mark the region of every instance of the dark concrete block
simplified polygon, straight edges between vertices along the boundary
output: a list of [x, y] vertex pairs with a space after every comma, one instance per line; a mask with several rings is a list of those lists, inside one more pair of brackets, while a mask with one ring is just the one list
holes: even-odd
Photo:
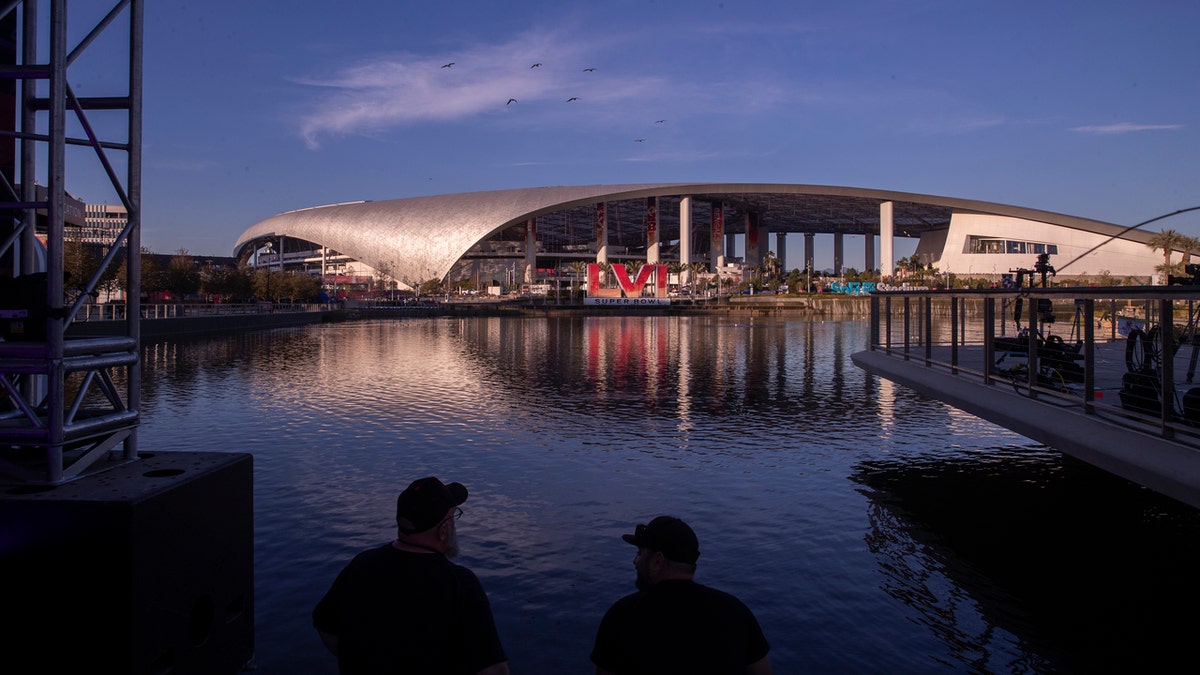
[[6, 672], [103, 672], [141, 674], [236, 673], [253, 657], [253, 461], [249, 454], [160, 452], [143, 454], [143, 458], [54, 488], [0, 487], [0, 576], [5, 600], [0, 606], [6, 628], [0, 632]]

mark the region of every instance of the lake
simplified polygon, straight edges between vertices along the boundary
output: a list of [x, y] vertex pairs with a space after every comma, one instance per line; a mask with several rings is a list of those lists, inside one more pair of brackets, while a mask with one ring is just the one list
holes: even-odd
[[256, 668], [259, 673], [336, 673], [336, 664], [310, 626], [310, 610], [352, 554], [393, 539], [395, 494], [412, 480], [430, 474], [466, 484], [471, 493], [458, 524], [463, 563], [475, 571], [487, 589], [513, 673], [590, 673], [589, 651], [600, 618], [611, 602], [634, 589], [633, 550], [619, 536], [660, 513], [680, 516], [694, 527], [702, 545], [696, 580], [736, 594], [755, 612], [769, 640], [775, 673], [839, 672], [942, 673], [1129, 671], [1190, 659], [1200, 590], [1200, 518], [1195, 510], [1057, 454], [1052, 449], [856, 369], [848, 357], [868, 344], [866, 322], [712, 317], [613, 317], [553, 318], [422, 318], [353, 322], [157, 342], [144, 347], [141, 450], [250, 451], [255, 459]]

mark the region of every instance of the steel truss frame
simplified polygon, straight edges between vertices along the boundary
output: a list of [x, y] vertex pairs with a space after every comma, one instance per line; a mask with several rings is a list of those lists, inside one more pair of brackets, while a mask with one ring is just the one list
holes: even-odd
[[[15, 149], [11, 164], [0, 174], [0, 268], [10, 280], [33, 279], [42, 271], [47, 275], [25, 307], [32, 322], [44, 315], [44, 331], [36, 324], [28, 335], [0, 342], [0, 472], [25, 483], [56, 485], [78, 478], [105, 456], [120, 463], [137, 459], [140, 389], [139, 360], [143, 0], [119, 0], [68, 53], [67, 0], [10, 0], [0, 7], [0, 21], [16, 40], [0, 67], [0, 89], [13, 95], [14, 112], [0, 111], [0, 119], [10, 119], [0, 130], [0, 142]], [[64, 218], [68, 145], [91, 148], [128, 213], [128, 223], [110, 244], [98, 269], [71, 301], [64, 294]], [[101, 35], [119, 21], [128, 21], [128, 90], [109, 97], [76, 97], [67, 80], [68, 67], [80, 59]], [[89, 295], [94, 295], [105, 271], [125, 259], [127, 314], [122, 336], [96, 338], [67, 336], [67, 330]], [[125, 113], [125, 140], [103, 140], [87, 114], [98, 110]], [[35, 232], [39, 214], [43, 214], [46, 234], [44, 264]], [[108, 154], [125, 153], [126, 176], [119, 176]], [[49, 59], [39, 63], [38, 38], [48, 33]], [[68, 137], [68, 115], [82, 132], [79, 138]], [[38, 8], [49, 4], [49, 25], [41, 25]], [[38, 174], [38, 155], [46, 157], [45, 174]], [[45, 189], [36, 186], [39, 179], [46, 180]]]

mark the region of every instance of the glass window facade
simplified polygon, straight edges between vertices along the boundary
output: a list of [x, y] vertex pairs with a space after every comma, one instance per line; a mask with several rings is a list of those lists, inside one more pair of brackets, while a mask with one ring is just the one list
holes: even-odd
[[969, 236], [967, 242], [967, 253], [974, 254], [1037, 254], [1048, 253], [1057, 256], [1058, 248], [1056, 244], [1015, 240]]

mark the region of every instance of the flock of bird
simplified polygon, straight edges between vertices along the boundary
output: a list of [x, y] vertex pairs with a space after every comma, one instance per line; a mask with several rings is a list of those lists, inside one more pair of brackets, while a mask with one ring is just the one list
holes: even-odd
[[[446, 69], [451, 68], [456, 65], [456, 62], [448, 62], [440, 67]], [[506, 106], [511, 104], [518, 103], [518, 99], [510, 97], [505, 104]], [[581, 72], [594, 72], [598, 69], [594, 67], [583, 68]], [[574, 102], [579, 100], [578, 97], [574, 97], [567, 98], [565, 102]], [[539, 62], [531, 65], [530, 68], [532, 69], [541, 67], [543, 64]], [[663, 124], [667, 121], [664, 119], [658, 119], [654, 124]], [[643, 138], [638, 138], [633, 141], [640, 143], [646, 140]]]

